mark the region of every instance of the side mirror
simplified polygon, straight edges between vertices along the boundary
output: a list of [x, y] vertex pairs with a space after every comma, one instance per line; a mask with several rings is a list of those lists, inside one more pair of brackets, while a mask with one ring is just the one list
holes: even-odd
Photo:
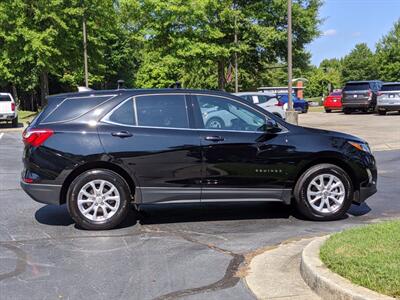
[[269, 118], [263, 126], [265, 132], [272, 133], [276, 133], [281, 131], [283, 129], [281, 129], [276, 121], [270, 119]]

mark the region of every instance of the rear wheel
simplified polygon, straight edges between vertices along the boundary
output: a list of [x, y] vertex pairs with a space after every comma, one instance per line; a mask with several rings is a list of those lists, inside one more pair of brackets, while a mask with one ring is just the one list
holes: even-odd
[[331, 113], [333, 111], [330, 109], [325, 109], [326, 114], [327, 113]]
[[344, 170], [335, 165], [329, 164], [320, 164], [312, 167], [302, 174], [297, 183], [294, 190], [294, 194], [297, 208], [302, 215], [312, 220], [328, 221], [343, 218], [351, 205], [353, 197], [353, 189], [350, 178]]
[[12, 120], [12, 127], [16, 128], [17, 126], [18, 128], [18, 116]]
[[113, 171], [102, 169], [96, 169], [84, 172], [73, 181], [70, 186], [67, 197], [67, 204], [70, 215], [79, 226], [85, 229], [94, 230], [101, 230], [110, 229], [120, 224], [126, 217], [129, 210], [130, 196], [129, 187], [123, 178]]
[[344, 108], [343, 110], [344, 114], [351, 114], [353, 112], [352, 109], [348, 108]]
[[383, 110], [378, 110], [378, 114], [381, 115], [386, 115], [387, 111]]

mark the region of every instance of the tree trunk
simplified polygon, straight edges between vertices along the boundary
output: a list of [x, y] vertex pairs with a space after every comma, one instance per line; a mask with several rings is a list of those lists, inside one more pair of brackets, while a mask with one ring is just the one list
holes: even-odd
[[31, 111], [35, 111], [34, 104], [34, 91], [31, 92], [30, 103], [30, 109]]
[[218, 61], [218, 88], [221, 90], [225, 91], [225, 64], [223, 60], [222, 59]]
[[40, 105], [42, 108], [47, 104], [47, 100], [46, 97], [48, 96], [49, 92], [49, 87], [48, 72], [43, 70], [40, 76]]
[[20, 100], [19, 102], [16, 86], [13, 84], [11, 85], [12, 91], [12, 93], [13, 97], [17, 104], [20, 104]]

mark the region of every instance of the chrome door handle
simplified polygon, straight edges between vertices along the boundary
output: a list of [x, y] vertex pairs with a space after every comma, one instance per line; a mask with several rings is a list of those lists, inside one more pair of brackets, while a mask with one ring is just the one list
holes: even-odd
[[132, 137], [133, 135], [133, 134], [127, 131], [121, 131], [119, 132], [115, 132], [111, 133], [112, 136], [117, 137], [124, 138], [128, 137]]
[[203, 138], [207, 141], [210, 141], [215, 142], [224, 141], [224, 138], [220, 136], [207, 136]]

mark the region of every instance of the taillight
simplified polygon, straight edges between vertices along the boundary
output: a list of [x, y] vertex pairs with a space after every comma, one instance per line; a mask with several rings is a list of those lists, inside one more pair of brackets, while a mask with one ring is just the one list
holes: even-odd
[[279, 101], [274, 105], [277, 106], [282, 106], [285, 104], [283, 102]]
[[382, 92], [377, 92], [377, 96], [381, 96], [382, 94]]
[[372, 91], [370, 90], [368, 90], [368, 95], [370, 101], [372, 98]]
[[38, 147], [43, 144], [46, 140], [54, 134], [54, 131], [50, 129], [26, 129], [23, 133], [23, 142], [30, 145], [34, 147]]
[[12, 102], [11, 105], [11, 111], [14, 112], [15, 112], [15, 108], [16, 106], [14, 102]]

